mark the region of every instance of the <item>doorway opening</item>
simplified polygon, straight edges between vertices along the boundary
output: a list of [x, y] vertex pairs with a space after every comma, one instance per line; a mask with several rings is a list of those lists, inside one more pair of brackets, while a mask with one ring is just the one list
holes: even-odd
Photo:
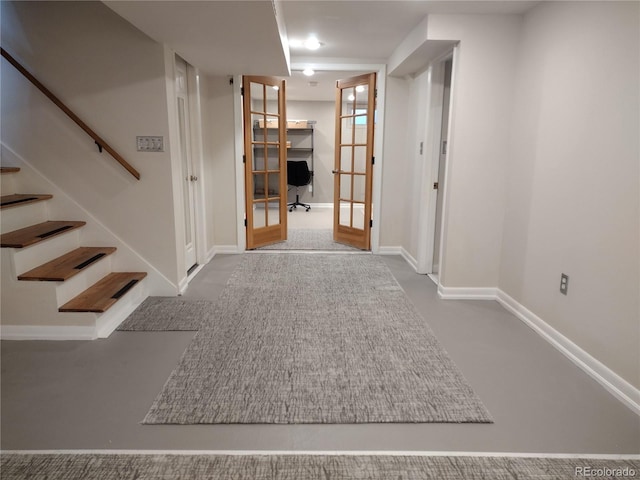
[[426, 130], [419, 133], [424, 140], [424, 157], [421, 147], [420, 160], [422, 166], [420, 194], [421, 201], [418, 208], [418, 246], [416, 265], [417, 273], [428, 275], [437, 284], [441, 284], [444, 259], [444, 248], [446, 232], [444, 226], [446, 222], [446, 195], [450, 129], [455, 85], [455, 71], [457, 46], [432, 62], [424, 73], [427, 80], [423, 87], [425, 91], [426, 104], [424, 109]]
[[194, 137], [194, 132], [192, 128], [192, 102], [194, 93], [193, 76], [194, 78], [193, 68], [183, 59], [179, 55], [174, 56], [176, 114], [177, 118], [177, 137], [182, 189], [182, 195], [184, 226], [184, 261], [185, 273], [187, 277], [198, 267], [197, 239], [198, 235], [197, 194], [198, 187], [196, 183], [198, 179], [197, 173], [196, 156], [193, 151]]
[[443, 101], [442, 111], [441, 130], [439, 142], [438, 162], [436, 187], [436, 206], [434, 232], [433, 245], [434, 243], [431, 274], [436, 284], [439, 282], [442, 226], [443, 198], [445, 180], [445, 176], [449, 128], [449, 118], [451, 94], [452, 59], [447, 59], [444, 64]]
[[[247, 231], [247, 248], [319, 250], [351, 250], [371, 250], [373, 246], [371, 236], [373, 173], [374, 142], [373, 127], [378, 117], [375, 113], [375, 72], [371, 78], [363, 78], [363, 72], [372, 72], [372, 68], [357, 70], [318, 69], [311, 78], [303, 74], [302, 70], [294, 67], [291, 77], [285, 78], [286, 101], [280, 121], [284, 122], [286, 139], [285, 153], [287, 174], [286, 199], [286, 237], [275, 240], [275, 244], [258, 246], [248, 240], [251, 234]], [[278, 126], [274, 123], [269, 130], [259, 131], [252, 147], [255, 153], [255, 141], [275, 135]], [[255, 212], [261, 208], [272, 209], [277, 206], [273, 203], [252, 205], [245, 218], [256, 217]], [[245, 120], [245, 153], [247, 149], [247, 125]], [[255, 189], [257, 185], [245, 184], [245, 189]], [[346, 79], [342, 86], [338, 89], [338, 81]], [[245, 165], [245, 179], [248, 171]]]

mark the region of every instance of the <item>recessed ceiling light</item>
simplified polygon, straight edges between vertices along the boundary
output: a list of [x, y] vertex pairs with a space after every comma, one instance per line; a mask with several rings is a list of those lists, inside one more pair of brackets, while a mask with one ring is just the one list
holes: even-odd
[[355, 90], [360, 93], [364, 91], [365, 89], [365, 87], [361, 85], [357, 86], [356, 86]]
[[316, 50], [320, 48], [321, 44], [318, 39], [314, 36], [309, 36], [306, 41], [305, 39], [304, 45], [307, 49], [312, 50]]
[[314, 70], [310, 68], [305, 68], [302, 73], [306, 76], [311, 76], [315, 74], [315, 72]]
[[348, 97], [349, 102], [350, 101], [354, 101], [355, 100], [355, 96], [352, 94], [351, 93]]

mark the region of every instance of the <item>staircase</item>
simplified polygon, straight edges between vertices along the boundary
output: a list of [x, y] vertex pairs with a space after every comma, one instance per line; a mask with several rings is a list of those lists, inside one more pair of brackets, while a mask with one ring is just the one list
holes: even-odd
[[3, 303], [2, 316], [3, 332], [15, 325], [25, 328], [42, 328], [49, 331], [54, 327], [83, 329], [83, 337], [96, 338], [100, 336], [98, 325], [101, 321], [104, 331], [104, 314], [126, 298], [130, 305], [116, 313], [116, 317], [110, 318], [107, 335], [142, 298], [134, 293], [147, 274], [143, 272], [112, 272], [110, 259], [117, 251], [116, 247], [90, 246], [81, 246], [82, 230], [86, 221], [48, 220], [48, 202], [52, 201], [53, 195], [41, 194], [4, 193], [15, 190], [14, 177], [19, 176], [20, 167], [1, 167], [2, 193], [0, 199], [1, 225], [0, 246], [2, 250], [2, 277]]

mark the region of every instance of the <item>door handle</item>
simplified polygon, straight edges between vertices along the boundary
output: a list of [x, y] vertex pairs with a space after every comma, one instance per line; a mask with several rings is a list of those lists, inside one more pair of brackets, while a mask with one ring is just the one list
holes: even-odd
[[333, 175], [334, 174], [338, 174], [343, 172], [340, 170], [332, 170]]
[[197, 181], [198, 179], [198, 177], [193, 175], [192, 176], [191, 174], [190, 179], [192, 182], [194, 181]]

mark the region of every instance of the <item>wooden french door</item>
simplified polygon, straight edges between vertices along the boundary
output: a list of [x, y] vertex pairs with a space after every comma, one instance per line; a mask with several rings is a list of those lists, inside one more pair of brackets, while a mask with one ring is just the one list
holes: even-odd
[[246, 203], [246, 238], [247, 250], [286, 240], [287, 236], [286, 131], [285, 96], [285, 82], [274, 77], [258, 76], [243, 76], [243, 85], [245, 187]]
[[372, 178], [374, 157], [373, 146], [374, 137], [376, 85], [376, 73], [370, 73], [338, 81], [336, 93], [336, 125], [334, 183], [334, 241], [366, 250], [370, 250], [371, 224]]

